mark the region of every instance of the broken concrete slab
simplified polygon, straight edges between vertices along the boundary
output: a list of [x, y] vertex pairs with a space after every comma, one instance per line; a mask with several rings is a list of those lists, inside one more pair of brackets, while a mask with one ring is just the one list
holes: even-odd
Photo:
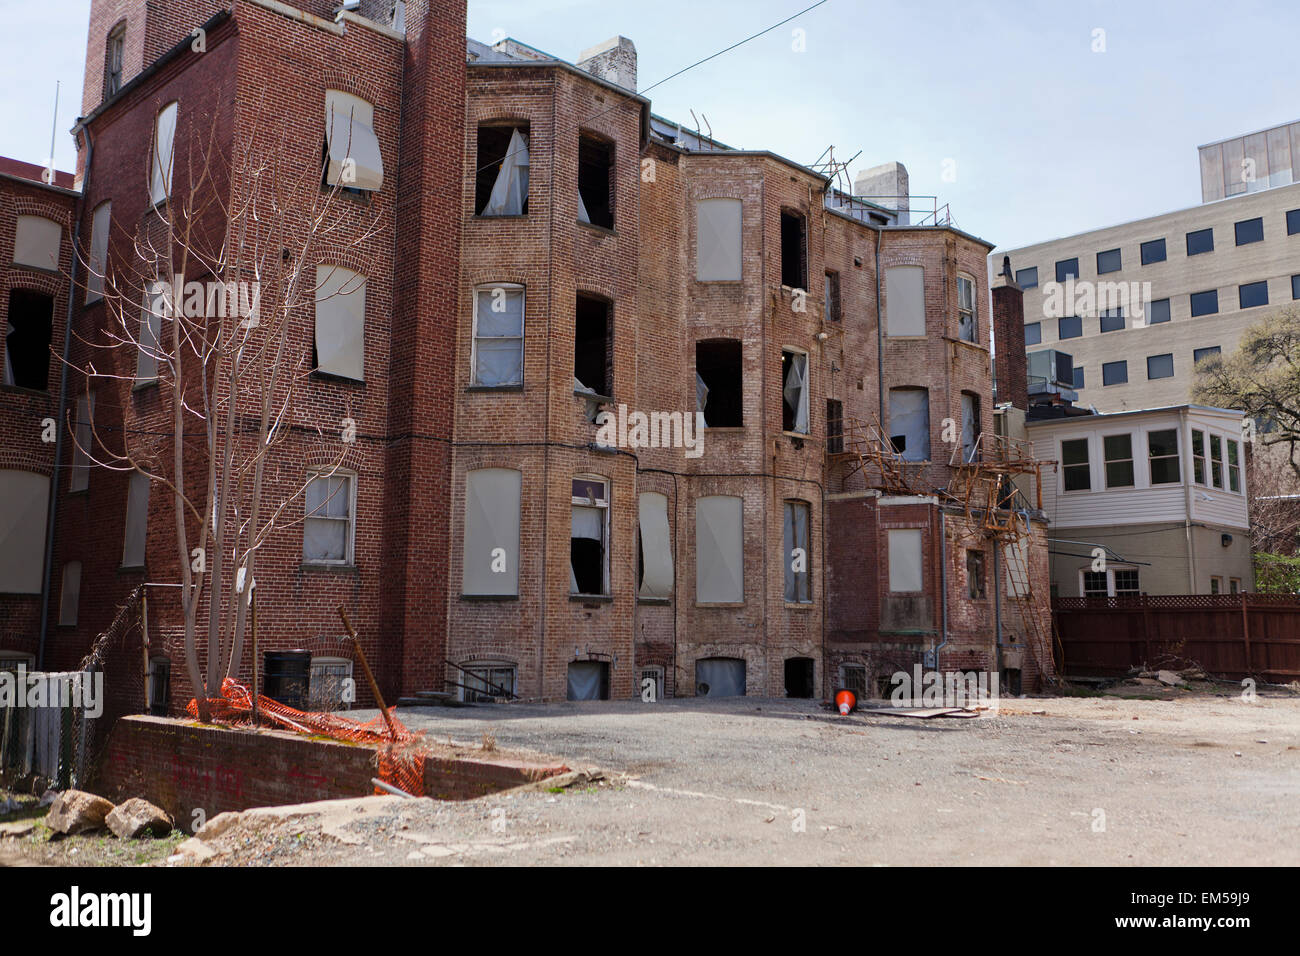
[[147, 834], [155, 836], [166, 836], [173, 828], [173, 822], [170, 816], [153, 804], [141, 798], [131, 798], [113, 809], [105, 818], [105, 823], [116, 836], [123, 839], [131, 839]]
[[29, 819], [27, 820], [15, 821], [0, 823], [0, 838], [19, 838], [27, 836], [35, 830], [36, 824], [35, 820]]
[[1155, 675], [1157, 680], [1162, 684], [1169, 686], [1180, 686], [1185, 685], [1186, 681], [1175, 672], [1167, 670], [1160, 670]]
[[104, 828], [106, 816], [114, 809], [114, 805], [108, 800], [94, 794], [78, 790], [68, 790], [61, 793], [51, 805], [49, 812], [45, 819], [45, 824], [57, 833], [68, 835]]
[[201, 863], [217, 855], [216, 851], [201, 840], [196, 837], [192, 837], [178, 845], [176, 854], [169, 858], [169, 862], [173, 860], [177, 862]]

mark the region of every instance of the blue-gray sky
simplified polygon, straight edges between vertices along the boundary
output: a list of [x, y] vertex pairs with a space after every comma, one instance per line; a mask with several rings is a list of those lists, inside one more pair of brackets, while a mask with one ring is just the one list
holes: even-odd
[[[938, 194], [960, 227], [1009, 248], [1196, 204], [1200, 198], [1196, 145], [1300, 118], [1300, 70], [1294, 48], [1300, 32], [1300, 5], [1293, 0], [1084, 0], [1080, 2], [949, 0], [830, 0], [799, 19], [651, 91], [655, 112], [690, 123], [690, 109], [707, 117], [716, 137], [733, 146], [767, 149], [809, 163], [831, 144], [842, 159], [862, 151], [852, 170], [895, 159], [908, 166], [913, 194]], [[809, 5], [814, 0], [637, 0], [469, 0], [468, 33], [486, 42], [505, 34], [572, 61], [581, 49], [620, 33], [636, 42], [642, 88]], [[73, 169], [75, 156], [67, 131], [79, 111], [89, 0], [0, 0], [6, 28], [0, 44], [0, 154], [39, 163], [48, 160], [55, 80], [63, 83], [55, 155], [58, 168]], [[800, 51], [794, 29], [805, 31]]]

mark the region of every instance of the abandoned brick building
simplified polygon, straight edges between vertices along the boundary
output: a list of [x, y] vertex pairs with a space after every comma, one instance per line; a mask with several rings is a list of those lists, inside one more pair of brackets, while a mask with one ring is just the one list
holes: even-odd
[[[166, 432], [169, 402], [138, 356], [92, 351], [107, 319], [94, 291], [68, 284], [75, 234], [91, 271], [114, 272], [168, 201], [186, 191], [193, 145], [211, 135], [224, 151], [266, 136], [289, 171], [325, 167], [324, 190], [352, 163], [338, 246], [323, 245], [307, 271], [336, 294], [303, 310], [292, 343], [311, 368], [292, 405], [292, 435], [268, 466], [278, 492], [309, 481], [302, 519], [267, 544], [256, 571], [263, 648], [308, 647], [323, 668], [348, 665], [335, 606], [346, 606], [386, 695], [433, 691], [546, 699], [746, 694], [824, 697], [841, 685], [874, 695], [889, 673], [915, 665], [1003, 671], [1028, 689], [1053, 675], [1048, 627], [1046, 539], [1030, 473], [1000, 423], [1026, 404], [1013, 386], [994, 396], [990, 328], [1022, 324], [1015, 285], [990, 292], [986, 258], [992, 247], [937, 214], [912, 225], [901, 170], [844, 191], [830, 174], [764, 151], [734, 149], [655, 115], [637, 89], [635, 48], [622, 37], [589, 49], [573, 65], [510, 39], [490, 47], [465, 38], [465, 8], [458, 0], [368, 0], [341, 10], [326, 2], [93, 0], [75, 190], [2, 180], [0, 244], [28, 214], [58, 225], [59, 270], [33, 267], [5, 253], [6, 289], [37, 288], [54, 301], [49, 340], [74, 369], [117, 361], [119, 378], [87, 398], [75, 372], [62, 388], [54, 353], [44, 381], [4, 387], [5, 481], [50, 512], [48, 523], [22, 523], [27, 558], [49, 569], [40, 589], [25, 564], [25, 590], [0, 585], [0, 651], [51, 668], [73, 667], [134, 587], [148, 584], [155, 705], [170, 667], [172, 710], [191, 693], [180, 662], [166, 658], [180, 624], [165, 584], [179, 579], [172, 500], [140, 476], [91, 467], [66, 435], [87, 417], [103, 433]], [[157, 195], [148, 176], [165, 148], [176, 179]], [[37, 422], [66, 408], [58, 444], [41, 443]], [[1012, 379], [1023, 338], [1013, 330], [998, 361]], [[354, 419], [357, 439], [344, 448], [337, 437], [343, 419]], [[343, 137], [330, 120], [345, 111], [352, 121]], [[342, 469], [311, 476], [341, 455]], [[6, 541], [21, 534], [9, 513]], [[74, 328], [63, 346], [63, 310]]]

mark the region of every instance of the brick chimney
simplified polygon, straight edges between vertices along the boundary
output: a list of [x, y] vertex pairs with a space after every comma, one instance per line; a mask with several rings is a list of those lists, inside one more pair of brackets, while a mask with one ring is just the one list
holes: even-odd
[[617, 36], [582, 51], [579, 56], [577, 66], [595, 76], [635, 93], [637, 89], [637, 56], [635, 47], [632, 41], [622, 36]]
[[994, 277], [992, 290], [993, 329], [996, 341], [996, 354], [994, 362], [994, 398], [997, 403], [1010, 403], [1013, 407], [1023, 410], [1028, 409], [1027, 380], [1027, 363], [1024, 333], [1024, 315], [1023, 292], [1015, 281], [1008, 256], [1003, 256], [1002, 273]]

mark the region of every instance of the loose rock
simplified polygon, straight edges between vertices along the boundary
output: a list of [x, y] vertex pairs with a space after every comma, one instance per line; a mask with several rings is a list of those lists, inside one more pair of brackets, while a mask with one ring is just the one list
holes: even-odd
[[106, 817], [115, 808], [111, 802], [94, 794], [78, 790], [67, 790], [60, 794], [51, 805], [50, 810], [45, 819], [45, 824], [57, 833], [68, 835], [103, 828]]
[[123, 839], [132, 839], [148, 833], [157, 836], [164, 836], [172, 830], [173, 824], [171, 817], [158, 807], [141, 798], [132, 798], [113, 809], [105, 818], [105, 822], [116, 836]]

